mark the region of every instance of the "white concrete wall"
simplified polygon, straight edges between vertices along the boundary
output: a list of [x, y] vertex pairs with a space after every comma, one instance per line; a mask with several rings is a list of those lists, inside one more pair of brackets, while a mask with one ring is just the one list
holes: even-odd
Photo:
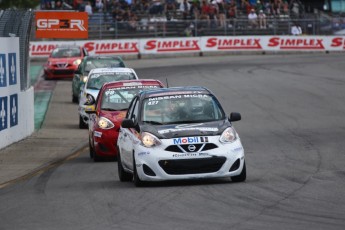
[[1, 149], [30, 135], [34, 132], [34, 89], [32, 87], [25, 91], [20, 91], [20, 71], [19, 64], [20, 66], [19, 55], [19, 38], [15, 37], [9, 38], [0, 38], [0, 149]]

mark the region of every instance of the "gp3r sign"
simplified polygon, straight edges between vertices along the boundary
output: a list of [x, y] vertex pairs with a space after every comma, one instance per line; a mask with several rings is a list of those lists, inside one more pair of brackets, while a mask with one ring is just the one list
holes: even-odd
[[51, 11], [46, 12], [36, 12], [36, 38], [88, 38], [88, 16], [86, 12], [71, 12]]

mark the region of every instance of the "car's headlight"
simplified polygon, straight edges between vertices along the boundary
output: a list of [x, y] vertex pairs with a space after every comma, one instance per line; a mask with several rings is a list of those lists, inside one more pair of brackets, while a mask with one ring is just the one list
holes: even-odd
[[220, 137], [220, 142], [225, 143], [231, 143], [235, 141], [237, 139], [237, 135], [235, 129], [231, 127], [227, 127], [229, 128], [225, 129]]
[[85, 83], [86, 83], [86, 82], [88, 78], [88, 76], [83, 76], [82, 78], [82, 82]]
[[161, 144], [161, 141], [155, 136], [149, 133], [145, 132], [143, 132], [141, 136], [141, 140], [143, 145], [146, 147], [150, 148], [151, 147], [157, 146]]
[[110, 129], [116, 126], [108, 119], [104, 117], [100, 117], [98, 121], [98, 126], [102, 129]]
[[78, 59], [74, 61], [73, 64], [75, 65], [79, 65], [81, 63], [81, 59]]

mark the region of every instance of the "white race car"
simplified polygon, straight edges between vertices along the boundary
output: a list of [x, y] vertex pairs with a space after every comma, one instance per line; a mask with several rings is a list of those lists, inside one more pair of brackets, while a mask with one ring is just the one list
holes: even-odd
[[91, 70], [89, 74], [86, 82], [81, 90], [80, 96], [79, 107], [78, 109], [79, 113], [79, 128], [83, 129], [88, 127], [88, 121], [89, 117], [85, 110], [90, 104], [94, 104], [97, 98], [99, 92], [104, 83], [122, 80], [127, 80], [138, 79], [136, 72], [131, 68], [97, 68]]
[[154, 181], [230, 177], [232, 181], [239, 182], [246, 180], [246, 170], [244, 152], [239, 136], [233, 127], [232, 122], [240, 120], [242, 116], [238, 113], [232, 113], [227, 117], [217, 99], [208, 89], [201, 87], [177, 87], [156, 90], [144, 91], [133, 98], [125, 118], [122, 123], [118, 140], [118, 172], [120, 181], [130, 181], [134, 179], [135, 186], [141, 186], [147, 181]]

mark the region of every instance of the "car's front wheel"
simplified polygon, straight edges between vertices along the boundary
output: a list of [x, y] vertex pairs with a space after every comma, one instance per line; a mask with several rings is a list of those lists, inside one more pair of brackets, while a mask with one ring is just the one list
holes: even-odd
[[88, 127], [88, 126], [84, 121], [81, 115], [79, 115], [79, 128], [82, 129], [87, 129]]
[[79, 101], [79, 97], [74, 95], [72, 92], [72, 102], [74, 103], [78, 103]]
[[243, 167], [243, 168], [241, 172], [238, 176], [235, 176], [231, 177], [231, 180], [234, 182], [242, 182], [246, 180], [246, 166], [245, 161]]
[[89, 137], [89, 148], [90, 158], [93, 159], [94, 157], [94, 150], [91, 144], [91, 141]]
[[141, 180], [140, 179], [137, 172], [135, 158], [133, 153], [133, 180], [136, 187], [141, 187], [145, 185], [145, 183]]
[[121, 182], [125, 182], [132, 181], [133, 177], [133, 175], [132, 174], [125, 171], [122, 164], [121, 159], [120, 153], [118, 149], [118, 157], [117, 155], [118, 163], [118, 175]]

